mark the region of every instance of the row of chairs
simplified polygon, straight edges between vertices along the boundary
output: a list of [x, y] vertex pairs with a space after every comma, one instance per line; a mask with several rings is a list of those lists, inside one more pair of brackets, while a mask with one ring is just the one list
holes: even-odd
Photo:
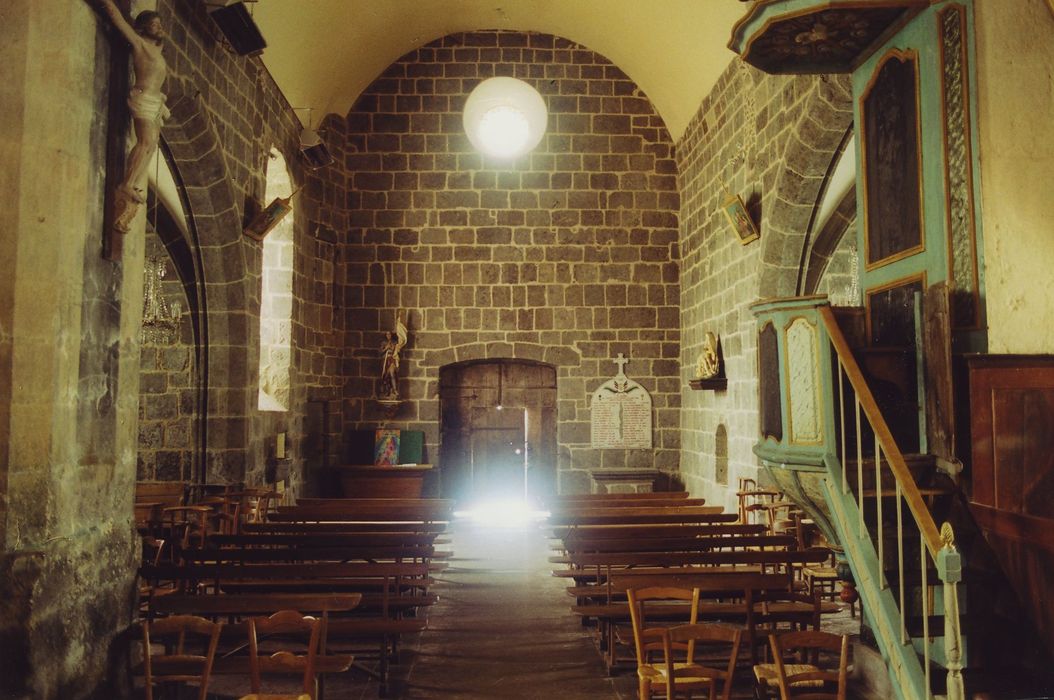
[[267, 488], [242, 488], [236, 485], [225, 485], [222, 491], [193, 498], [189, 485], [184, 482], [140, 482], [136, 484], [135, 511], [137, 526], [143, 535], [166, 540], [174, 551], [178, 547], [202, 546], [209, 533], [237, 534], [244, 523], [262, 522], [281, 500], [282, 494]]
[[[247, 658], [227, 657], [221, 661], [247, 666], [248, 673], [247, 684], [251, 694], [243, 696], [243, 700], [310, 700], [315, 697], [316, 684], [315, 661], [321, 635], [321, 620], [292, 611], [282, 611], [270, 616], [249, 618], [247, 628]], [[154, 700], [155, 688], [173, 684], [196, 686], [198, 700], [205, 700], [214, 668], [219, 641], [224, 624], [193, 615], [174, 615], [169, 617], [142, 621], [143, 662], [140, 668], [146, 700]], [[272, 650], [277, 643], [286, 643], [289, 647]], [[266, 689], [270, 691], [265, 695], [259, 694]]]
[[[760, 488], [754, 479], [740, 477], [737, 493], [739, 520], [744, 523], [762, 523], [768, 527], [770, 534], [792, 534], [797, 538], [799, 550], [814, 546], [828, 546], [813, 522], [794, 502], [788, 499], [784, 493], [772, 488]], [[831, 562], [823, 565], [809, 565], [801, 567], [801, 576], [809, 591], [820, 591], [821, 595], [833, 599], [840, 597], [836, 588], [839, 578], [835, 565]], [[850, 613], [856, 617], [855, 599], [850, 601]]]
[[[649, 700], [658, 694], [671, 700], [703, 690], [710, 700], [729, 698], [735, 681], [738, 661], [746, 629], [719, 623], [702, 623], [698, 621], [699, 589], [651, 587], [627, 590], [637, 661], [637, 672], [640, 700]], [[845, 700], [848, 674], [848, 637], [813, 629], [777, 630], [775, 626], [767, 638], [772, 660], [753, 665], [755, 696], [760, 699], [777, 694], [783, 700], [798, 698]], [[688, 624], [664, 624], [650, 621], [648, 614], [649, 604], [658, 603], [660, 608], [671, 603], [690, 603]]]

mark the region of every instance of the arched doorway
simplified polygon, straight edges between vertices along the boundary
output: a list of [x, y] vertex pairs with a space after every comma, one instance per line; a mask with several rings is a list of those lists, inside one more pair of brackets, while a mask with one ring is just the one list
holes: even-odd
[[556, 493], [556, 368], [545, 363], [508, 359], [487, 359], [446, 365], [440, 369], [441, 435], [440, 459], [442, 495], [462, 502], [525, 497], [529, 502], [540, 503]]

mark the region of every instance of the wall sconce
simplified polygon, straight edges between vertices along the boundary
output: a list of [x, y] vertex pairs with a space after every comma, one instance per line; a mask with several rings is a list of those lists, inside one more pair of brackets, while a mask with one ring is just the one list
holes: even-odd
[[463, 113], [463, 125], [466, 133], [473, 146], [486, 154], [500, 158], [514, 158], [524, 154], [536, 147], [544, 135], [547, 124], [547, 110], [545, 102], [537, 90], [525, 82], [511, 77], [494, 77], [483, 81], [472, 90], [466, 102]]

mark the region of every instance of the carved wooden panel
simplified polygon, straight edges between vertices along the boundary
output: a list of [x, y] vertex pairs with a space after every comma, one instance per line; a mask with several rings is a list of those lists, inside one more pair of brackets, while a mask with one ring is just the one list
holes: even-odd
[[782, 441], [783, 433], [780, 393], [780, 382], [778, 340], [775, 327], [770, 323], [765, 325], [759, 334], [758, 346], [759, 360], [759, 382], [760, 428], [762, 437], [771, 437], [778, 441]]
[[903, 53], [894, 50], [882, 62], [862, 99], [862, 150], [864, 162], [866, 263], [868, 267], [902, 258], [924, 248], [922, 217], [921, 182], [921, 161], [919, 125], [917, 57], [913, 52]]
[[803, 318], [797, 318], [787, 327], [786, 336], [787, 359], [786, 366], [788, 389], [788, 409], [790, 420], [790, 443], [816, 445], [823, 441], [819, 387], [819, 360], [817, 348], [817, 327]]
[[[772, 22], [748, 46], [743, 59], [768, 73], [850, 72], [862, 53], [895, 23], [902, 20], [908, 8], [888, 3], [881, 7], [873, 7], [873, 3], [860, 2], [853, 6], [825, 9], [804, 14], [792, 14]], [[900, 3], [905, 5], [918, 3]]]
[[966, 9], [958, 5], [950, 5], [939, 12], [942, 91], [944, 123], [945, 174], [949, 239], [949, 260], [950, 274], [953, 284], [951, 306], [955, 326], [973, 328], [979, 324], [979, 288], [974, 213], [967, 56], [964, 37], [966, 22]]

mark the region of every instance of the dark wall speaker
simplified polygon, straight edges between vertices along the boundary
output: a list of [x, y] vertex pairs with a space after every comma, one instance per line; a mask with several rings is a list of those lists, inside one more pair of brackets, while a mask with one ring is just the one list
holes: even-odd
[[261, 53], [267, 44], [251, 16], [244, 2], [236, 1], [210, 10], [209, 14], [236, 53], [242, 56], [254, 56]]

